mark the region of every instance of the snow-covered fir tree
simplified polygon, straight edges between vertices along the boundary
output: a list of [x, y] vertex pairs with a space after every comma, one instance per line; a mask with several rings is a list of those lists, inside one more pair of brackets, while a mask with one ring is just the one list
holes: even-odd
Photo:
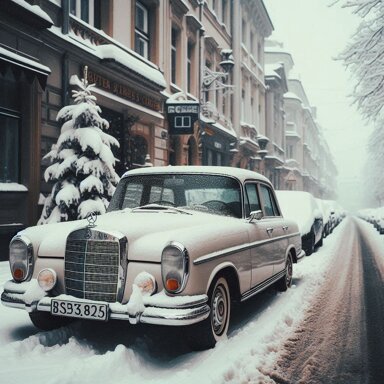
[[51, 159], [52, 164], [46, 169], [44, 176], [46, 181], [53, 181], [54, 183], [51, 193], [46, 199], [38, 224], [42, 224], [74, 220], [84, 218], [91, 212], [101, 214], [105, 212], [119, 178], [114, 169], [115, 158], [110, 147], [119, 145], [117, 140], [103, 131], [109, 128], [109, 123], [100, 116], [101, 110], [96, 103], [96, 98], [91, 92], [94, 85], [87, 83], [86, 68], [81, 82], [76, 76], [72, 76], [71, 83], [75, 83], [79, 89], [72, 91], [75, 104], [63, 107], [58, 113], [57, 118], [61, 125], [61, 133], [56, 144], [52, 146], [51, 151], [44, 157]]

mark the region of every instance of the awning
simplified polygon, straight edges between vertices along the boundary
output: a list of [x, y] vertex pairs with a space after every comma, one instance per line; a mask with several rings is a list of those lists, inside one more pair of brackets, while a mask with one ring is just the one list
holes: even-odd
[[17, 72], [23, 71], [29, 81], [33, 81], [34, 77], [37, 78], [42, 88], [44, 89], [46, 85], [47, 77], [51, 72], [50, 68], [34, 60], [25, 57], [19, 54], [1, 47], [0, 48], [0, 72], [4, 73], [6, 69], [10, 66], [12, 66], [12, 69]]

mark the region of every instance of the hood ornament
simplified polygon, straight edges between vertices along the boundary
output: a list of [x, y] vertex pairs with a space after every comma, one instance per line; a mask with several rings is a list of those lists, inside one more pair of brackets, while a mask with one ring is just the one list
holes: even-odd
[[92, 228], [96, 226], [97, 216], [96, 212], [90, 212], [86, 217], [86, 218], [88, 221], [88, 228]]

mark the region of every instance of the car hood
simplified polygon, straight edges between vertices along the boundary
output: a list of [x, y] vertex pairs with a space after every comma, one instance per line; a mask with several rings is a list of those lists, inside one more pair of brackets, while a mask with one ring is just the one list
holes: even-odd
[[[205, 254], [248, 242], [247, 232], [244, 226], [245, 220], [198, 212], [182, 213], [171, 210], [123, 210], [102, 215], [97, 217], [96, 226], [91, 229], [114, 234], [120, 234], [128, 238], [128, 260], [160, 262], [163, 248], [171, 241], [181, 242], [188, 250], [191, 258], [196, 258]], [[40, 257], [59, 257], [64, 258], [67, 237], [72, 231], [88, 227], [88, 220], [81, 220], [72, 222], [53, 224], [28, 228], [22, 232], [26, 236], [32, 241], [35, 252]]]

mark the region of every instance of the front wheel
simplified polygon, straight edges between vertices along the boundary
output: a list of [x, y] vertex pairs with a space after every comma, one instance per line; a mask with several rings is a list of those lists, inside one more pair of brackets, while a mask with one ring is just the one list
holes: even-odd
[[57, 329], [63, 326], [70, 324], [74, 319], [64, 317], [54, 316], [47, 312], [33, 312], [28, 314], [31, 320], [35, 327], [41, 330], [46, 331]]
[[208, 318], [192, 327], [191, 331], [189, 343], [192, 349], [197, 350], [203, 350], [213, 348], [218, 341], [226, 338], [229, 324], [231, 304], [230, 290], [227, 282], [224, 277], [220, 277], [212, 284], [208, 295], [209, 299], [208, 303], [210, 307], [210, 314]]
[[283, 277], [277, 282], [277, 289], [282, 292], [286, 291], [287, 289], [291, 287], [292, 283], [293, 269], [293, 264], [291, 254], [289, 254], [287, 258], [285, 269], [285, 273]]

